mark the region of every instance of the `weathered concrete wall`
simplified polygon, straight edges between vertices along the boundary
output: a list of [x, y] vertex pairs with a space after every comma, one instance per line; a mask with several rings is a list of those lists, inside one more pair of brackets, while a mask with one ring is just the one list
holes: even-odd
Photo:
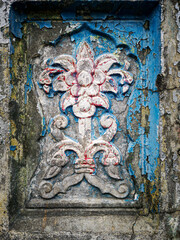
[[[160, 158], [157, 172], [158, 182], [156, 186], [160, 186], [160, 191], [153, 192], [145, 191], [144, 208], [137, 211], [127, 209], [89, 209], [88, 211], [83, 209], [76, 209], [73, 211], [69, 209], [53, 210], [40, 209], [24, 210], [19, 211], [21, 204], [25, 199], [24, 187], [28, 178], [25, 167], [24, 156], [30, 159], [34, 159], [35, 152], [33, 147], [36, 147], [32, 141], [28, 150], [25, 143], [24, 132], [28, 133], [29, 139], [37, 139], [43, 129], [39, 121], [28, 130], [24, 124], [36, 120], [39, 113], [34, 108], [28, 108], [24, 117], [23, 109], [27, 107], [21, 101], [24, 97], [24, 85], [21, 87], [19, 73], [24, 72], [23, 67], [26, 60], [24, 57], [24, 47], [19, 41], [15, 41], [15, 50], [10, 49], [10, 36], [13, 36], [9, 29], [9, 13], [11, 5], [16, 0], [0, 0], [0, 10], [1, 14], [0, 23], [1, 28], [0, 35], [0, 69], [1, 73], [0, 90], [0, 134], [1, 138], [0, 153], [1, 158], [0, 165], [0, 239], [7, 239], [99, 239], [180, 239], [180, 233], [179, 229], [180, 219], [179, 215], [180, 199], [180, 114], [180, 40], [180, 5], [177, 0], [167, 0], [161, 1], [161, 57], [161, 71], [156, 80], [157, 89], [159, 93], [160, 109], [160, 125], [159, 132]], [[29, 167], [29, 174], [30, 176], [36, 167], [37, 162], [33, 162]], [[144, 178], [145, 189], [152, 189], [151, 182]], [[10, 63], [10, 53], [16, 50], [16, 59], [12, 58]], [[15, 78], [11, 76], [11, 70], [13, 62], [13, 71]], [[28, 114], [35, 117], [33, 119], [28, 119]], [[16, 146], [18, 151], [13, 151], [12, 146]], [[145, 116], [147, 110], [142, 110]], [[22, 107], [19, 110], [17, 103]], [[35, 126], [41, 126], [40, 130]], [[17, 79], [13, 83], [12, 79]]]

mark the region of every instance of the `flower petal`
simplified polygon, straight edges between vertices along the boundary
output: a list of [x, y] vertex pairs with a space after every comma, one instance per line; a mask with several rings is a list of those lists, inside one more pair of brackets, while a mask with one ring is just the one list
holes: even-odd
[[96, 59], [95, 64], [96, 68], [102, 70], [104, 72], [108, 72], [109, 68], [113, 65], [111, 64], [118, 63], [118, 61], [116, 57], [112, 54], [104, 54], [100, 56]]
[[76, 84], [76, 78], [74, 77], [72, 72], [70, 71], [68, 72], [64, 72], [66, 73], [60, 74], [57, 78], [57, 80], [61, 81], [65, 81], [66, 84], [70, 86], [72, 86], [75, 82]]
[[44, 79], [44, 84], [49, 85], [50, 85], [52, 81], [51, 80], [50, 78], [46, 78], [48, 79]]
[[120, 84], [123, 85], [125, 83], [131, 84], [133, 82], [133, 78], [131, 73], [126, 71], [117, 69], [112, 69], [114, 70], [110, 70], [108, 73], [109, 77], [111, 75], [121, 75], [122, 77], [121, 81], [120, 79]]
[[91, 59], [87, 58], [83, 59], [80, 59], [77, 63], [77, 72], [79, 73], [83, 71], [83, 70], [87, 72], [91, 73], [93, 69], [93, 61]]
[[129, 88], [129, 85], [125, 84], [124, 86], [123, 84], [122, 90], [123, 94], [127, 92]]
[[70, 87], [63, 81], [59, 81], [57, 78], [53, 83], [53, 87], [54, 91], [65, 91], [69, 90]]
[[98, 96], [92, 97], [91, 101], [92, 99], [92, 104], [96, 106], [100, 106], [105, 108], [108, 109], [109, 107], [109, 101], [107, 97], [102, 93], [99, 93]]
[[89, 96], [96, 96], [99, 92], [99, 86], [96, 84], [92, 84], [90, 87], [86, 88], [86, 92], [88, 95]]
[[47, 85], [44, 85], [43, 88], [46, 93], [49, 93], [50, 89], [51, 88]]
[[86, 97], [82, 98], [79, 102], [78, 105], [80, 112], [88, 112], [90, 110], [91, 106], [91, 101], [88, 101], [90, 100]]
[[60, 73], [64, 72], [64, 70], [60, 70], [55, 68], [48, 68], [44, 69], [44, 71], [40, 74], [40, 78], [39, 83], [42, 84], [47, 84], [47, 85], [51, 84], [51, 79], [49, 75], [53, 73]]
[[65, 92], [61, 98], [61, 107], [64, 112], [66, 108], [70, 106], [75, 104], [76, 102], [75, 96], [74, 98], [70, 93], [70, 91], [67, 91], [66, 94]]
[[76, 81], [76, 79], [71, 72], [67, 72], [69, 73], [66, 73], [65, 82], [68, 84], [66, 85], [72, 86]]
[[92, 60], [94, 59], [94, 54], [92, 50], [88, 44], [87, 42], [82, 42], [84, 43], [81, 43], [78, 49], [76, 57], [78, 62], [80, 59], [88, 58]]
[[95, 84], [99, 84], [99, 85], [103, 83], [105, 80], [106, 76], [104, 72], [99, 69], [95, 69], [94, 76], [94, 82]]
[[[94, 105], [90, 105], [90, 109], [87, 111], [81, 111], [83, 110], [81, 105], [80, 107], [79, 104], [75, 104], [74, 106], [73, 104], [73, 111], [76, 117], [77, 116], [79, 118], [85, 118], [93, 116], [95, 112], [96, 108]], [[81, 110], [80, 108], [81, 106]]]
[[74, 97], [78, 97], [82, 95], [83, 95], [84, 91], [85, 93], [85, 88], [80, 86], [79, 84], [74, 84], [71, 88], [71, 93]]
[[72, 56], [66, 55], [61, 55], [56, 58], [54, 60], [53, 64], [59, 64], [65, 69], [68, 71], [74, 71], [75, 69], [75, 60]]
[[87, 86], [92, 83], [92, 79], [93, 81], [91, 74], [85, 71], [83, 71], [78, 75], [78, 79], [77, 80], [80, 86]]
[[40, 76], [40, 78], [39, 83], [42, 84], [47, 84], [47, 85], [51, 84], [51, 80], [49, 76], [49, 73], [47, 71], [43, 71]]
[[116, 81], [112, 78], [110, 77], [106, 77], [106, 81], [100, 86], [100, 91], [105, 92], [112, 92], [117, 93], [118, 90]]
[[133, 80], [132, 74], [126, 71], [123, 71], [124, 75], [121, 80], [120, 83], [121, 84], [127, 83], [130, 84], [134, 81]]

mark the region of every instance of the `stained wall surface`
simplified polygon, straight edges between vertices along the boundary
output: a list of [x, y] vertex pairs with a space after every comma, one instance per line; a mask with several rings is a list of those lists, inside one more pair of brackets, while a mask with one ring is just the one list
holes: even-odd
[[0, 87], [0, 134], [1, 138], [0, 153], [1, 157], [0, 186], [0, 239], [154, 239], [180, 239], [179, 225], [180, 221], [179, 212], [180, 190], [179, 180], [180, 162], [180, 97], [179, 93], [180, 75], [180, 6], [177, 0], [150, 1], [30, 1], [1, 0], [0, 63], [1, 76]]

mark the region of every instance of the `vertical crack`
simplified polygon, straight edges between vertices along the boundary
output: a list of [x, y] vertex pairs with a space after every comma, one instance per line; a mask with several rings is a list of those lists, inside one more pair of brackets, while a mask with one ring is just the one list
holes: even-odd
[[132, 234], [130, 240], [136, 239], [135, 238], [134, 226], [135, 226], [137, 221], [139, 217], [139, 215], [137, 215], [135, 220], [133, 224], [132, 225]]

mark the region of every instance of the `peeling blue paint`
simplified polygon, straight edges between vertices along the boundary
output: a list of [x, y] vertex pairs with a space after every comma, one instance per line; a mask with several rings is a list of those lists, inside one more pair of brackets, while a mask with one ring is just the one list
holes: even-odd
[[157, 186], [153, 185], [153, 190], [152, 188], [151, 194], [152, 194], [156, 192], [156, 187]]
[[72, 164], [74, 164], [76, 159], [78, 158], [78, 157], [77, 153], [71, 150], [66, 150], [65, 153], [67, 157], [68, 157]]
[[[14, 54], [14, 48], [11, 41], [10, 42], [10, 54]], [[11, 66], [12, 68], [12, 64], [11, 62]]]
[[23, 35], [22, 30], [23, 25], [22, 24], [27, 18], [27, 16], [22, 12], [18, 12], [13, 8], [11, 8], [9, 17], [10, 25], [10, 32], [16, 37], [21, 39]]
[[45, 136], [46, 132], [46, 126], [45, 117], [43, 117], [42, 122], [42, 127], [43, 127], [42, 131], [41, 136]]
[[129, 165], [129, 169], [128, 167], [129, 173], [129, 174], [135, 178], [136, 178], [135, 173], [132, 168], [130, 163]]
[[44, 28], [44, 27], [48, 28], [52, 28], [52, 24], [51, 21], [37, 21], [35, 22], [39, 25], [40, 29]]
[[[153, 52], [160, 56], [160, 10], [158, 6], [152, 15], [148, 18], [150, 22], [150, 31], [139, 31], [144, 34], [143, 39], [138, 38], [140, 42], [141, 47], [140, 51], [148, 46], [152, 51], [147, 55], [146, 64], [144, 65], [141, 64], [140, 69], [141, 73], [139, 79], [136, 83], [136, 88], [133, 92], [128, 102], [129, 107], [127, 127], [131, 133], [133, 131], [131, 124], [134, 118], [134, 115], [141, 112], [141, 106], [148, 107], [150, 112], [148, 122], [149, 120], [149, 132], [146, 137], [145, 130], [141, 125], [140, 122], [138, 123], [139, 127], [139, 136], [136, 140], [136, 144], [130, 143], [128, 150], [129, 153], [134, 151], [134, 147], [138, 144], [140, 147], [140, 151], [139, 168], [141, 169], [142, 175], [147, 175], [148, 180], [152, 181], [156, 178], [155, 176], [155, 172], [157, 165], [157, 160], [159, 156], [158, 130], [159, 120], [159, 96], [155, 85], [155, 81], [157, 76], [160, 72], [160, 58], [154, 58]], [[138, 89], [147, 89], [148, 95], [146, 98], [141, 90], [136, 90]], [[133, 104], [135, 100], [136, 102], [135, 109]], [[154, 45], [152, 44], [154, 40]]]
[[140, 186], [140, 192], [145, 192], [145, 188], [143, 182]]
[[[61, 103], [59, 100], [59, 108], [62, 115], [64, 115], [65, 112], [67, 118], [68, 113], [70, 113], [73, 117], [76, 123], [78, 123], [78, 118], [73, 114], [72, 107], [65, 108], [67, 109], [64, 111], [62, 110], [60, 105]], [[68, 119], [68, 123], [69, 125], [69, 121]]]
[[29, 22], [35, 22], [39, 27], [41, 29], [45, 27], [46, 28], [50, 28], [48, 29], [52, 28], [52, 24], [51, 20], [45, 20], [39, 21], [35, 20], [37, 21], [33, 20], [35, 21], [31, 20], [26, 21]]
[[10, 151], [15, 151], [16, 150], [16, 146], [15, 145], [11, 145], [10, 147]]
[[[127, 128], [129, 132], [128, 136], [129, 140], [128, 152], [130, 153], [134, 152], [134, 148], [138, 145], [140, 148], [140, 152], [139, 167], [143, 175], [147, 174], [147, 178], [152, 181], [155, 179], [155, 170], [157, 166], [157, 159], [159, 155], [159, 148], [157, 127], [159, 123], [159, 104], [158, 93], [156, 91], [155, 81], [156, 77], [160, 72], [160, 65], [159, 58], [154, 58], [153, 52], [156, 52], [156, 55], [160, 55], [160, 10], [158, 7], [154, 10], [153, 14], [145, 19], [150, 21], [150, 30], [143, 29], [145, 20], [142, 19], [125, 21], [123, 20], [103, 22], [91, 21], [93, 22], [80, 21], [81, 25], [77, 27], [78, 31], [74, 31], [70, 33], [71, 41], [74, 41], [76, 46], [72, 53], [74, 58], [76, 55], [77, 49], [82, 41], [86, 41], [92, 49], [95, 41], [98, 43], [95, 49], [95, 57], [108, 52], [116, 54], [117, 51], [125, 51], [126, 55], [134, 59], [139, 67], [140, 72], [134, 85], [130, 86], [128, 91], [124, 96], [122, 93], [122, 87], [119, 83], [119, 90], [117, 95], [106, 93], [109, 99], [115, 98], [118, 101], [122, 101], [126, 97], [130, 96], [128, 101], [129, 109], [127, 117]], [[141, 113], [141, 107], [143, 106], [149, 108], [150, 112], [149, 120], [150, 124], [150, 129], [147, 137], [145, 134], [145, 129], [141, 126], [141, 122], [137, 119], [136, 114]], [[142, 64], [137, 54], [144, 49], [149, 48], [151, 53], [147, 54], [145, 64]], [[138, 133], [139, 137], [135, 140], [131, 135], [132, 130], [131, 122], [136, 121], [138, 126]], [[75, 19], [74, 12], [70, 11], [69, 13], [68, 11], [62, 16], [65, 23], [67, 19]], [[100, 135], [102, 135], [104, 130], [101, 126], [98, 119], [98, 109], [94, 117], [97, 121]], [[149, 90], [147, 99], [146, 100], [142, 91], [142, 90], [146, 88]], [[92, 138], [96, 138], [94, 127], [92, 124]], [[103, 15], [94, 15], [95, 18], [106, 17]], [[53, 42], [58, 44], [60, 38]], [[116, 76], [116, 81], [119, 82], [118, 76]], [[124, 64], [122, 62], [122, 69], [124, 68]], [[105, 113], [104, 109], [102, 113]]]
[[33, 86], [32, 77], [32, 66], [30, 63], [29, 68], [27, 72], [27, 80], [24, 87], [25, 87], [25, 104], [27, 104], [27, 93], [30, 92]]
[[[47, 128], [47, 132], [50, 133], [51, 133], [51, 128], [50, 127], [54, 119], [55, 118], [51, 118], [49, 121], [48, 127]], [[44, 129], [44, 124], [43, 127]], [[42, 135], [42, 134], [41, 133], [41, 135]]]
[[[9, 58], [9, 67], [12, 68], [12, 60], [13, 59]], [[12, 80], [12, 75], [10, 77]]]

